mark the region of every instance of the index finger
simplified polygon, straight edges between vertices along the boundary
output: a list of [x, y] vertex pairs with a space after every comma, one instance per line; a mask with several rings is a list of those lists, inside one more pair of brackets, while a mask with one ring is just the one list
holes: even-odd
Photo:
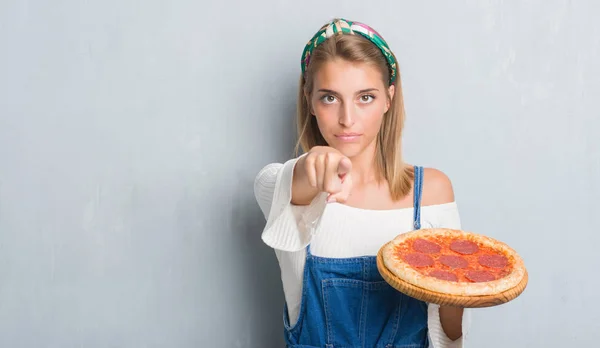
[[343, 157], [340, 161], [338, 165], [337, 172], [340, 177], [343, 177], [352, 170], [352, 163], [347, 157]]

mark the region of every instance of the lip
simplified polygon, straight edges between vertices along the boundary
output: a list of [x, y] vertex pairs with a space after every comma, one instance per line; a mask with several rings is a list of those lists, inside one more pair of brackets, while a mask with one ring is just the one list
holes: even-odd
[[343, 133], [342, 134], [338, 134], [334, 135], [340, 140], [346, 142], [352, 142], [358, 140], [362, 134], [356, 133]]

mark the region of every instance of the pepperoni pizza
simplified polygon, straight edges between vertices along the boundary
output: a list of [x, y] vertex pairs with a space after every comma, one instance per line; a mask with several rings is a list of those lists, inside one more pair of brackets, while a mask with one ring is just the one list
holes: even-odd
[[526, 269], [520, 256], [511, 248], [507, 245], [494, 239], [481, 235], [458, 230], [435, 228], [412, 231], [398, 236], [382, 248], [382, 260], [388, 270], [396, 277], [405, 282], [426, 290], [447, 295], [470, 296], [496, 295], [516, 287], [526, 276]]

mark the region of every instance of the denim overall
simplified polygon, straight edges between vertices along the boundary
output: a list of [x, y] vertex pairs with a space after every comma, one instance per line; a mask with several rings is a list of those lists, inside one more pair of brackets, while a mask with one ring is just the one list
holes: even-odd
[[[332, 258], [318, 257], [311, 254], [309, 245], [306, 250], [302, 298], [298, 321], [293, 327], [289, 324], [287, 304], [284, 311], [285, 340], [288, 348], [359, 348], [373, 347], [382, 348], [423, 348], [428, 347], [427, 304], [397, 291], [384, 281], [377, 269], [376, 256], [369, 256], [346, 258]], [[420, 229], [420, 203], [422, 191], [423, 168], [415, 166], [414, 191], [414, 229]]]

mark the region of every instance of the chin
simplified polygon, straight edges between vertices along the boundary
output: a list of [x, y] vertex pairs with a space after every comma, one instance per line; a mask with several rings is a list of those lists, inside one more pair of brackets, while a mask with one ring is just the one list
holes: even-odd
[[355, 157], [361, 153], [365, 150], [363, 146], [361, 144], [355, 143], [350, 144], [344, 143], [340, 144], [335, 144], [330, 146], [332, 147], [339, 151], [345, 156], [349, 158]]

